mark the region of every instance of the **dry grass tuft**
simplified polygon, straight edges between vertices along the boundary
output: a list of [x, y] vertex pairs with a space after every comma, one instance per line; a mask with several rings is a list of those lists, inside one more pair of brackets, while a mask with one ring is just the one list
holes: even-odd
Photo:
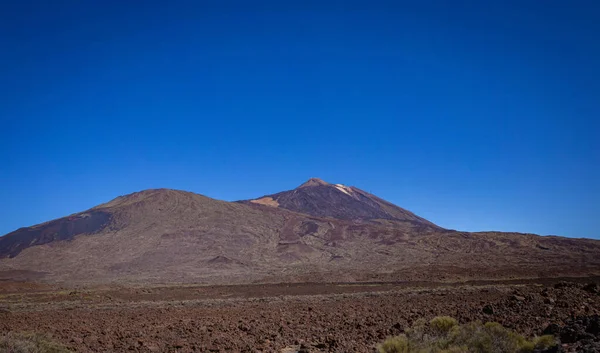
[[402, 335], [388, 339], [378, 346], [379, 353], [529, 353], [537, 349], [545, 349], [557, 345], [553, 336], [542, 336], [529, 340], [497, 323], [489, 322], [484, 324], [477, 322], [461, 325], [453, 318], [443, 316], [434, 318], [428, 323], [423, 320], [417, 320], [413, 326]]

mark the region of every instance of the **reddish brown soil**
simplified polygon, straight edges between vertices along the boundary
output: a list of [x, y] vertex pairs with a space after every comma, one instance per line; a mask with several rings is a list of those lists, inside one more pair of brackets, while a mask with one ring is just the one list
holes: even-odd
[[0, 294], [0, 332], [15, 331], [32, 331], [50, 334], [53, 338], [78, 352], [117, 351], [160, 352], [164, 351], [237, 352], [270, 352], [295, 351], [302, 343], [309, 351], [348, 352], [373, 352], [376, 344], [388, 336], [398, 334], [415, 320], [421, 318], [429, 319], [438, 315], [450, 315], [463, 322], [473, 320], [496, 321], [527, 335], [539, 334], [550, 323], [560, 324], [574, 315], [592, 315], [600, 312], [600, 294], [586, 289], [584, 283], [599, 279], [589, 279], [576, 282], [543, 281], [518, 284], [510, 283], [455, 285], [422, 284], [417, 286], [405, 284], [342, 285], [330, 284], [259, 285], [248, 286], [103, 288], [80, 290], [40, 290], [30, 293], [17, 292]]

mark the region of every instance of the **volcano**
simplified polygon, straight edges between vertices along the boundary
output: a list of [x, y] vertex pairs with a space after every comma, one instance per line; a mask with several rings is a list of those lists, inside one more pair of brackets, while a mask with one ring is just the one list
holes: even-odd
[[327, 217], [346, 220], [389, 220], [403, 222], [409, 222], [435, 228], [440, 228], [431, 222], [418, 216], [413, 213], [355, 187], [341, 184], [331, 184], [317, 178], [312, 178], [295, 189], [271, 195], [267, 195], [260, 198], [246, 201], [247, 202], [281, 208], [318, 217]]
[[152, 189], [121, 196], [91, 209], [41, 224], [19, 229], [0, 238], [0, 279], [33, 279], [50, 283], [77, 284], [135, 283], [191, 283], [224, 284], [283, 282], [440, 281], [600, 275], [600, 241], [516, 233], [488, 232], [471, 233], [445, 229], [413, 213], [355, 187], [329, 183], [314, 177], [295, 189], [244, 201], [225, 202], [190, 192], [166, 189]]

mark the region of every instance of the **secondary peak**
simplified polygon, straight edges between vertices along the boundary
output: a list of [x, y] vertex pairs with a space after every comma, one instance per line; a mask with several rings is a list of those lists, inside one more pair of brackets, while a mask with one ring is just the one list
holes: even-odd
[[308, 187], [325, 185], [329, 185], [330, 184], [326, 182], [321, 179], [317, 178], [310, 178], [310, 179], [301, 185], [300, 184], [299, 188]]

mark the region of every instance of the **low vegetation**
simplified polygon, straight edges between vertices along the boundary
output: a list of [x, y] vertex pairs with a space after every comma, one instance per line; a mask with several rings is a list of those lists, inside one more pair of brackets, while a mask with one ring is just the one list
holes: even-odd
[[482, 323], [476, 322], [461, 325], [454, 319], [450, 317], [437, 317], [429, 321], [419, 320], [402, 335], [389, 338], [377, 347], [380, 353], [526, 353], [553, 347], [556, 343], [553, 336], [541, 336], [529, 340], [495, 322]]
[[64, 347], [53, 342], [45, 336], [43, 335], [31, 333], [18, 333], [10, 332], [0, 335], [0, 353], [66, 353], [71, 352]]

